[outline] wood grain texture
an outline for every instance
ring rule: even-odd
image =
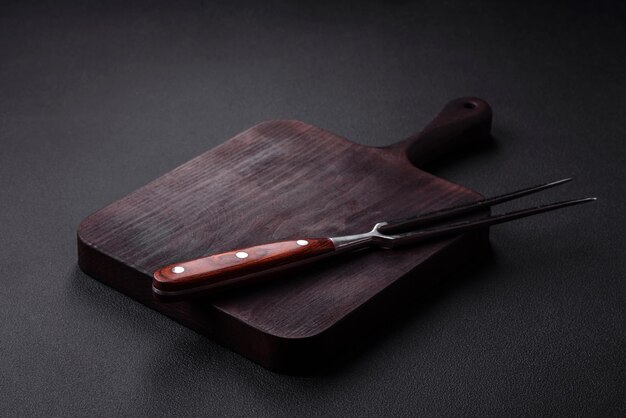
[[[274,271],[279,268],[302,262],[335,251],[334,243],[328,238],[300,238],[296,240],[274,242],[230,251],[196,259],[174,263],[156,271],[153,277],[153,287],[160,295],[162,299],[168,296],[179,297],[192,293],[196,296],[196,291],[202,291],[202,296],[207,296],[245,284],[255,283],[262,280],[266,281],[272,277],[258,275],[269,270]],[[182,270],[177,273],[175,269]],[[255,277],[245,278],[251,275]]]
[[[474,97],[453,100],[421,133],[391,147],[377,148],[360,145],[300,121],[274,121],[261,123],[175,169],[84,219],[78,230],[79,265],[83,271],[143,303],[212,338],[270,369],[292,373],[306,372],[333,358],[370,332],[374,318],[379,319],[431,283],[487,248],[488,231],[479,231],[449,239],[391,251],[362,251],[338,262],[329,261],[289,277],[213,299],[163,303],[152,297],[152,272],[165,265],[266,242],[294,239],[304,236],[332,236],[366,230],[379,220],[399,218],[481,199],[479,194],[421,171],[411,163],[429,161],[432,155],[439,158],[459,145],[471,145],[484,140],[489,134],[492,113],[487,103]]]

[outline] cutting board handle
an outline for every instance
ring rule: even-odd
[[[490,138],[492,115],[491,107],[486,101],[476,97],[464,97],[450,101],[430,123],[420,132],[402,141],[390,146],[390,149],[404,155],[414,166],[421,167],[449,153],[479,145]]]

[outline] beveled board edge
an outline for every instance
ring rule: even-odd
[[[86,242],[78,235],[78,265],[86,274],[195,331],[212,339],[251,360],[273,371],[291,374],[310,374],[340,362],[359,342],[380,332],[377,328],[384,322],[393,320],[410,306],[415,296],[420,300],[433,287],[442,285],[445,279],[459,267],[485,254],[489,249],[488,230],[482,230],[451,239],[445,248],[404,276],[333,325],[316,335],[303,338],[287,338],[266,333],[239,320],[212,306],[203,305],[200,310],[192,301],[169,303],[159,303],[152,294],[150,277],[123,263]],[[410,280],[418,275],[420,280]],[[456,263],[449,263],[452,258]]]

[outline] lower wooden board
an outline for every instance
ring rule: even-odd
[[[470,147],[489,137],[491,113],[488,103],[476,98],[463,98],[451,102],[421,133],[390,147],[377,148],[360,145],[308,124],[296,121],[274,121],[261,123],[171,171],[84,219],[78,230],[78,265],[89,275],[272,370],[290,373],[307,373],[335,361],[386,320],[390,320],[398,307],[411,302],[461,265],[479,257],[488,246],[488,230],[392,251],[363,251],[338,260],[332,259],[265,284],[232,292],[217,298],[165,303],[152,297],[151,273],[163,265],[262,243],[305,236],[332,236],[368,230],[377,221],[408,216],[482,199],[477,193],[424,172],[416,166],[462,146]]]

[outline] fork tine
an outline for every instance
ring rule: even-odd
[[[451,224],[447,224],[419,231],[391,236],[397,242],[396,245],[401,245],[436,238],[463,233],[472,230],[502,223],[562,208],[598,200],[595,197],[564,201],[516,211],[475,220],[469,220]]]
[[[385,225],[380,227],[379,231],[384,234],[392,234],[415,228],[423,225],[433,223],[465,214],[482,210],[489,207],[554,187],[572,181],[572,177],[563,179],[519,190],[505,194],[462,205],[431,212],[413,217],[388,221]]]

